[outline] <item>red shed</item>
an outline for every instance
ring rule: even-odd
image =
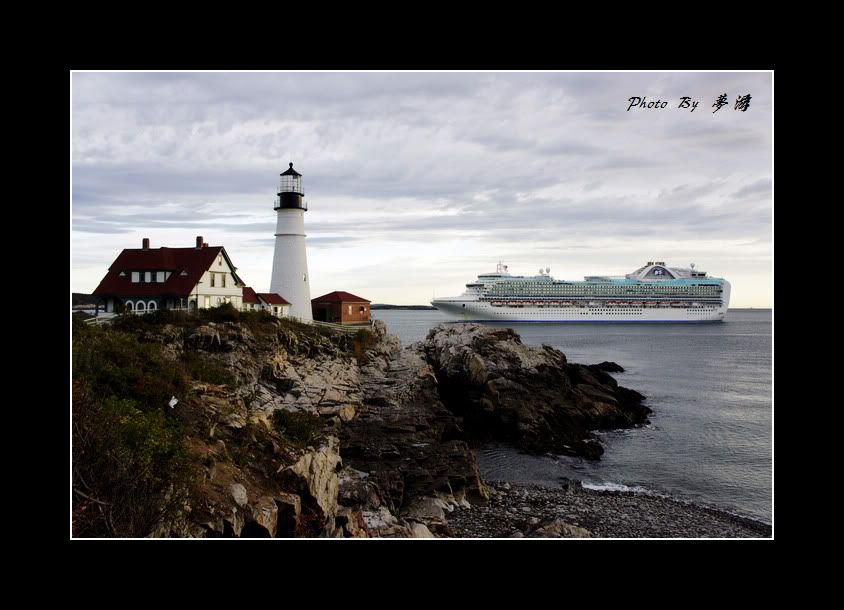
[[[370,301],[347,292],[341,291],[334,291],[311,300],[313,320],[345,324],[370,324]]]

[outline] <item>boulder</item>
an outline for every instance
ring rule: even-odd
[[[362,512],[354,510],[350,508],[341,506],[338,510],[335,520],[336,527],[342,531],[343,537],[368,538],[369,534]]]
[[[338,441],[336,437],[328,436],[325,442],[317,449],[309,448],[301,458],[293,465],[280,468],[280,479],[302,498],[302,508],[308,507],[317,521],[327,522],[332,520],[336,513],[339,484],[337,472],[341,459],[337,449]]]
[[[539,538],[592,538],[592,533],[587,529],[569,524],[559,519],[554,519],[544,522],[528,534],[528,537]]]
[[[196,328],[186,339],[186,346],[195,350],[214,351],[219,351],[221,348],[221,339],[218,331],[210,326],[204,325]]]
[[[233,483],[230,488],[232,496],[237,504],[242,507],[248,505],[248,497],[246,489],[242,484],[238,483]]]
[[[605,361],[595,365],[591,365],[590,368],[595,367],[601,371],[610,372],[623,372],[626,370],[616,362]]]
[[[273,498],[269,496],[263,496],[258,499],[253,508],[253,522],[258,526],[264,529],[269,537],[276,537],[278,521],[278,506]]]
[[[466,440],[509,442],[530,453],[540,454],[548,452],[579,455],[591,459],[598,459],[603,451],[591,430],[633,426],[647,422],[648,408],[641,405],[642,395],[618,386],[616,381],[599,367],[587,367],[569,362],[563,353],[547,345],[539,349],[524,345],[514,330],[469,323],[440,324],[431,330],[420,348],[436,374],[440,399],[453,414],[462,418],[462,429]]]
[[[273,498],[277,508],[276,529],[276,537],[294,537],[300,528],[301,503],[301,499],[298,495],[282,492],[278,492]]]

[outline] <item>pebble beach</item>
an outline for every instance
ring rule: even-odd
[[[594,538],[772,538],[772,527],[764,523],[710,508],[664,497],[633,492],[599,491],[582,488],[577,481],[566,481],[558,488],[513,484],[508,482],[486,481],[492,495],[489,504],[454,509],[447,517],[452,537],[467,538],[585,537]]]

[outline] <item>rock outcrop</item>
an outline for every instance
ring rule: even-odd
[[[488,439],[509,441],[528,451],[568,453],[597,458],[603,450],[590,430],[636,425],[648,421],[642,395],[619,386],[606,371],[612,363],[589,366],[568,363],[564,354],[548,346],[538,349],[524,346],[514,331],[471,324],[446,324],[433,329],[423,343],[404,348],[380,320],[357,336],[271,318],[249,326],[235,322],[208,322],[200,326],[169,324],[141,331],[142,341],[160,343],[168,358],[202,364],[195,370],[226,372],[216,383],[194,379],[169,416],[177,417],[188,432],[187,444],[197,472],[183,518],[159,525],[154,535],[268,537],[426,537],[450,535],[449,515],[489,503],[490,492],[481,477],[471,444]],[[522,533],[528,536],[573,536],[589,534],[563,522],[538,522]]]
[[[368,361],[360,370],[363,399],[355,418],[340,426],[341,452],[345,463],[367,478],[350,479],[341,493],[341,503],[365,512],[369,529],[383,536],[406,532],[406,526],[395,523],[385,516],[385,510],[410,522],[424,525],[427,530],[436,533],[444,524],[442,508],[437,511],[418,510],[418,506],[435,504],[451,507],[469,502],[485,502],[489,496],[480,476],[474,453],[455,431],[458,427],[455,416],[440,402],[435,373],[418,351],[400,349],[398,341],[385,334],[385,328],[376,322],[376,330],[379,340]],[[411,526],[415,536],[425,531]]]
[[[514,443],[518,447],[532,453],[550,452],[583,456],[592,459],[598,459],[604,451],[591,430],[619,428],[646,423],[650,409],[640,403],[645,398],[635,391],[620,387],[614,379],[599,367],[568,363],[564,353],[546,345],[539,349],[523,345],[514,330],[467,323],[440,325],[430,331],[425,341],[417,347],[434,369],[439,385],[439,396],[450,411],[459,417],[457,424],[468,438],[478,441],[497,440]]]

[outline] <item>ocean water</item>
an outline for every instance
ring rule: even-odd
[[[598,463],[565,456],[528,456],[506,446],[487,446],[478,450],[478,459],[484,478],[555,486],[562,477],[582,480],[587,487],[657,493],[718,508],[771,524],[772,517],[772,312],[767,309],[730,309],[724,322],[707,324],[588,323],[568,324],[528,324],[494,323],[516,329],[525,344],[539,346],[544,342],[564,352],[570,362],[592,364],[607,360],[619,363],[626,372],[613,374],[620,384],[643,393],[652,411],[651,424],[643,428],[600,433],[606,451]],[[403,345],[422,340],[433,325],[452,319],[438,311],[375,310],[372,317],[386,321],[390,333],[399,335]]]

